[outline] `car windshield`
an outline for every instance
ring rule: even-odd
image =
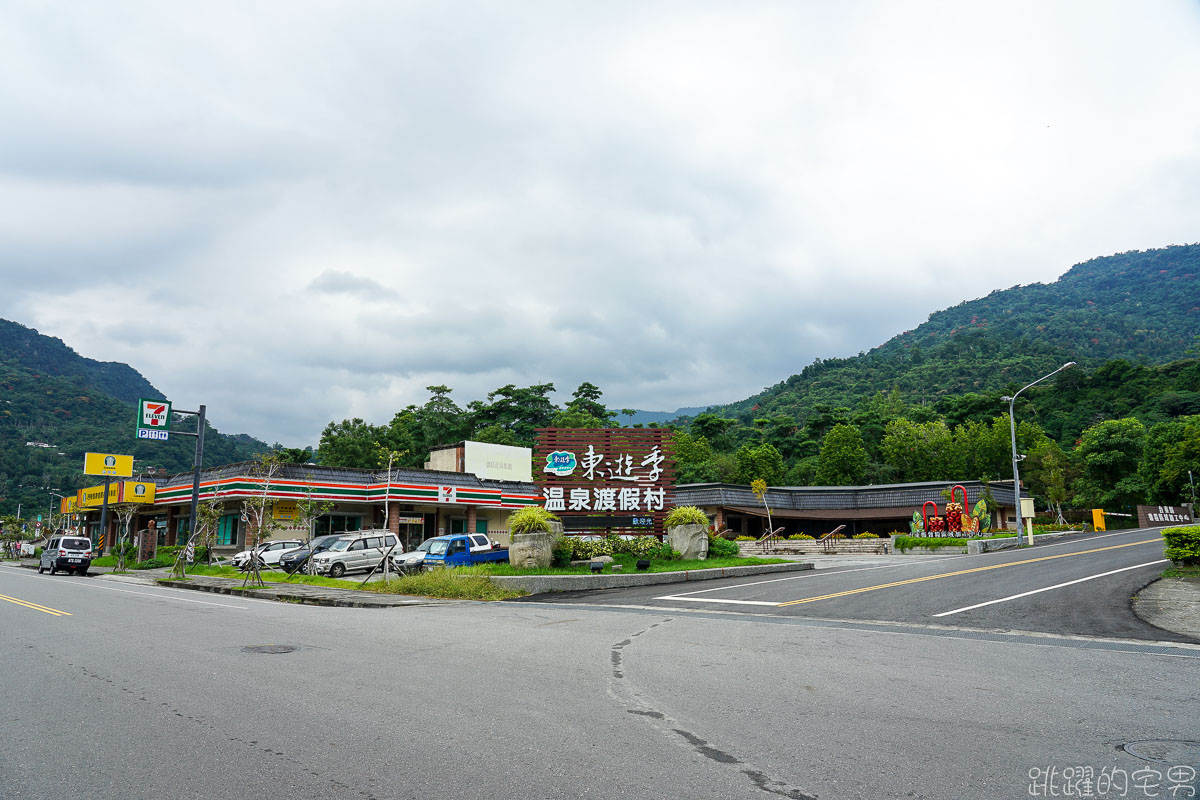
[[[431,554],[436,555],[444,555],[447,551],[449,543],[445,540],[430,540],[424,543],[423,543],[420,549],[424,549]],[[428,544],[428,549],[424,546]]]
[[[80,550],[86,550],[90,549],[90,542],[88,539],[78,538],[66,538],[62,540],[61,546],[63,549]]]
[[[343,551],[347,549],[352,542],[349,540],[339,540],[332,543],[327,549],[334,551]]]

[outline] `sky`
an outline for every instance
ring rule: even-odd
[[[867,351],[940,309],[1014,285],[1049,281],[1093,256],[1200,241],[1200,3],[1180,0],[989,2],[397,2],[40,2],[8,0],[0,16],[0,315],[62,339],[87,358],[130,363],[181,409],[204,403],[216,428],[290,446],[316,445],[327,422],[356,416],[380,424],[442,383],[461,406],[505,384],[553,383],[560,403],[584,380],[600,386],[609,407],[663,410],[741,400],[821,359]]]

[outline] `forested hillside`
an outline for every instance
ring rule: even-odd
[[[1053,283],[1013,287],[932,314],[927,322],[864,354],[848,358],[820,359],[786,380],[738,403],[710,408],[715,413],[748,421],[776,413],[797,414],[803,419],[818,405],[853,406],[858,400],[875,392],[897,390],[904,401],[923,405],[955,394],[1019,387],[1070,360],[1093,369],[1115,358],[1142,364],[1160,364],[1186,357],[1200,335],[1200,245],[1195,244],[1113,255],[1078,264]]]
[[[194,455],[194,439],[179,437],[167,442],[140,441],[133,438],[136,398],[162,396],[139,372],[124,364],[98,362],[82,358],[63,343],[12,322],[0,321],[0,514],[15,514],[19,502],[24,510],[45,514],[51,506],[51,491],[66,495],[97,480],[81,475],[84,452],[110,452],[135,455],[135,469],[159,468],[171,472],[190,471]],[[248,459],[268,446],[248,436],[223,436],[211,427],[206,428],[205,464],[219,464]],[[178,424],[181,430],[195,430],[194,419]],[[36,366],[45,358],[46,369]]]

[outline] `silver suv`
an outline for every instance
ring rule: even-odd
[[[85,537],[55,534],[48,542],[41,555],[38,571],[40,575],[48,570],[52,575],[61,570],[71,574],[86,575],[93,556],[91,541]]]
[[[396,536],[387,530],[359,531],[342,537],[327,549],[314,555],[312,559],[312,568],[318,574],[327,574],[333,578],[339,578],[348,572],[354,571],[371,570],[381,563],[384,558],[397,544]]]

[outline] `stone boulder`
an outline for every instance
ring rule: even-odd
[[[509,563],[515,567],[524,568],[542,568],[550,566],[552,557],[553,534],[548,532],[535,532],[523,534],[512,534],[509,549]]]
[[[706,559],[708,555],[709,543],[706,527],[697,523],[669,528],[667,532],[667,542],[671,548],[680,553],[685,560]]]

